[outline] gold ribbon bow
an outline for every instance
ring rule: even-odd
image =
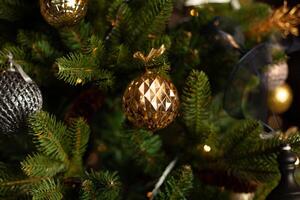
[[[162,55],[165,51],[166,49],[164,45],[164,44],[158,49],[152,48],[148,55],[146,56],[141,52],[139,51],[135,53],[134,53],[133,57],[142,61],[146,64],[150,62],[151,61],[152,61],[156,58],[157,58]]]

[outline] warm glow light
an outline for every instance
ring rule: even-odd
[[[198,16],[199,14],[197,10],[195,9],[191,9],[190,11],[190,15],[193,16]]]
[[[75,8],[76,4],[76,0],[69,0],[67,1],[66,2],[67,6],[70,7]]]
[[[84,81],[83,80],[79,78],[76,80],[76,84],[80,84]]]
[[[295,165],[299,165],[300,163],[300,161],[298,157],[297,158],[297,159],[295,163]]]
[[[211,147],[207,145],[203,145],[205,146],[203,148],[205,152],[210,152],[211,151]]]
[[[282,103],[286,102],[289,98],[289,94],[290,95],[286,88],[281,88],[279,87],[276,92],[276,96],[275,97],[277,100],[278,101]]]

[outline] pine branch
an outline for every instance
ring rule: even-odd
[[[90,131],[89,127],[83,118],[78,118],[80,119],[73,120],[71,124],[71,126],[68,131],[72,141],[71,154],[71,160],[70,169],[68,173],[68,176],[75,176],[84,172],[82,167],[83,165],[82,159],[86,150],[89,139]]]
[[[287,137],[284,141],[281,136],[275,136],[273,139],[263,140],[259,137],[263,133],[263,129],[259,122],[252,120],[245,120],[243,121],[238,121],[236,125],[232,129],[225,133],[225,137],[220,140],[220,147],[219,151],[223,153],[219,156],[215,157],[215,161],[204,167],[208,169],[215,169],[223,171],[227,171],[227,174],[237,177],[243,180],[262,182],[268,181],[278,175],[277,162],[277,154],[283,144],[288,143],[292,145],[298,145],[300,141],[300,137],[299,133],[295,133]]]
[[[37,183],[43,179],[42,177],[36,177],[28,178],[21,175],[21,172],[15,170],[15,167],[13,171],[12,172],[13,167],[3,164],[5,163],[0,163],[0,198],[2,197],[6,199],[10,197],[17,198],[22,198],[29,195],[30,188],[33,184]]]
[[[38,60],[42,60],[52,58],[54,58],[60,54],[53,48],[49,42],[45,40],[40,40],[42,41],[36,41],[36,42],[32,44],[32,54],[34,59]]]
[[[138,43],[135,41],[142,41],[150,35],[155,35],[159,34],[165,30],[165,26],[167,22],[167,21],[171,15],[173,8],[173,1],[171,0],[149,0],[145,5],[139,12],[140,13],[135,13],[135,11],[133,11],[132,16],[133,19],[129,19],[134,23],[129,23],[128,31],[129,30],[130,31],[129,44],[136,43]]]
[[[65,170],[66,166],[62,163],[58,161],[50,159],[44,155],[40,154],[35,154],[32,156],[27,156],[27,158],[22,162],[21,163],[22,169],[25,174],[30,177],[51,177]]]
[[[150,35],[159,34],[165,30],[165,26],[172,12],[173,4],[172,0],[147,0],[142,7],[136,7],[129,3],[129,5],[125,4],[122,5],[122,11],[119,17],[120,21],[117,21],[117,25],[114,30],[113,37],[112,37],[114,41],[120,40],[120,36],[124,35],[124,39],[129,46],[135,46],[135,44],[139,44],[143,41]]]
[[[209,82],[207,76],[203,72],[199,72],[195,70],[190,73],[190,74],[186,82],[186,84],[183,90],[182,104],[183,116],[185,123],[192,133],[197,135],[198,140],[205,140],[210,132],[209,124],[205,121],[208,119],[208,107],[210,103],[211,94]]]
[[[174,173],[175,174],[168,178],[163,189],[162,190],[158,195],[157,199],[160,200],[184,200],[188,199],[187,196],[192,188],[193,186],[193,174],[192,170],[190,166],[184,166]]]
[[[66,28],[60,30],[60,35],[63,43],[72,51],[81,50],[84,46],[90,37],[91,36],[92,28],[90,24],[89,23],[81,22],[78,26],[74,27]]]
[[[122,0],[116,0],[112,2],[109,7],[108,12],[106,16],[107,16],[107,20],[113,23],[115,22],[116,23],[118,19],[115,18],[118,18],[118,12],[120,12],[121,5],[125,2]]]
[[[55,160],[59,160],[63,162],[65,166],[69,167],[69,159],[68,152],[70,152],[70,141],[67,135],[67,129],[61,122],[57,122],[54,117],[45,112],[36,112],[29,120],[30,126],[33,131],[34,141],[37,146],[38,150],[47,156]]]
[[[40,61],[44,61],[46,59],[52,59],[60,55],[60,54],[53,46],[50,42],[52,38],[44,34],[36,32],[30,31],[21,30],[18,32],[17,39],[18,43],[24,48],[27,48],[31,50],[31,54],[33,59]]]
[[[145,171],[152,172],[160,171],[161,162],[163,162],[163,155],[161,151],[162,143],[161,139],[159,135],[155,135],[151,132],[144,130],[140,129],[138,130],[134,130],[127,134],[129,135],[126,139],[129,143],[127,144],[129,149],[137,162],[142,166],[144,167]]]
[[[107,171],[103,172],[96,172],[92,171],[91,173],[87,174],[87,179],[83,182],[82,186],[81,197],[82,200],[92,200],[96,199],[111,200],[115,200],[120,199],[120,190],[121,184],[118,179],[119,179],[116,173],[112,173]]]
[[[123,44],[119,45],[112,46],[114,47],[108,50],[110,51],[106,52],[107,58],[107,62],[105,63],[108,63],[109,67],[117,69],[124,69],[128,68],[132,69],[132,61],[133,59],[128,46]],[[116,68],[117,67],[119,68]]]
[[[73,53],[66,57],[64,57],[57,59],[57,64],[59,68],[58,77],[60,79],[62,79],[69,83],[73,85],[82,84],[89,82],[93,80],[96,81],[99,86],[104,88],[109,87],[113,84],[113,78],[112,73],[104,69],[99,69],[99,68],[96,64],[94,59],[87,55],[85,55],[78,53],[77,54]]]
[[[31,191],[32,197],[33,200],[59,200],[63,198],[62,192],[62,186],[58,183],[55,182],[54,179],[49,179],[46,179],[34,185]]]
[[[87,43],[83,48],[84,53],[90,55],[96,59],[99,60],[102,58],[104,50],[104,45],[102,40],[96,36],[94,35],[92,35],[90,39],[89,39]]]
[[[229,155],[228,156],[232,157],[235,155],[240,155],[242,150],[248,150],[248,148],[244,148],[250,143],[254,143],[253,141],[254,139],[256,143],[260,139],[259,135],[263,132],[262,126],[257,121],[253,120],[247,120],[243,121],[240,121],[235,124],[235,126],[230,129],[226,134],[226,136],[222,142],[222,148],[225,153],[224,154],[225,156]]]

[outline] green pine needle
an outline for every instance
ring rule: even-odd
[[[35,200],[59,200],[63,198],[62,192],[62,186],[58,183],[55,182],[54,179],[49,179],[46,179],[32,186],[34,187],[31,189],[32,199]]]
[[[112,173],[107,171],[101,172],[96,172],[92,171],[91,173],[87,174],[87,179],[83,182],[82,186],[81,199],[84,200],[100,199],[107,200],[115,200],[120,199],[120,194],[121,190],[120,189],[121,185],[119,181],[119,178],[116,173]]]
[[[50,159],[46,156],[41,154],[36,154],[32,156],[29,155],[21,164],[23,172],[28,176],[33,177],[51,177],[65,170],[66,166],[61,162]]]
[[[138,163],[138,164],[142,166],[146,172],[153,172],[157,170],[157,172],[161,170],[161,165],[157,163],[159,163],[163,162],[163,155],[161,151],[162,143],[161,139],[159,135],[155,135],[151,132],[144,130],[141,129],[137,130],[133,130],[128,133],[129,137],[125,137],[125,138],[127,142],[128,148],[135,159]]]
[[[0,163],[0,199],[23,199],[21,198],[26,197],[29,195],[30,187],[34,184],[35,184],[39,182],[44,178],[38,177],[33,177],[27,178],[29,177],[24,177],[15,167],[9,166],[3,163]]]
[[[90,37],[92,28],[90,24],[82,21],[78,26],[74,27],[68,27],[60,30],[60,35],[63,43],[72,51],[81,50],[84,45]]]
[[[95,81],[101,86],[105,87],[109,87],[113,84],[113,80],[112,73],[104,69],[99,69],[99,67],[95,64],[96,60],[91,57],[87,55],[84,55],[80,53],[72,53],[68,56],[57,59],[57,64],[59,69],[58,76],[59,79],[62,79],[69,83],[73,85],[82,84],[87,83],[85,82]]]
[[[62,124],[61,122],[57,122],[54,117],[45,112],[37,112],[29,119],[30,127],[32,128],[34,136],[34,141],[36,144],[39,151],[52,159],[62,161],[68,168],[69,164],[69,160],[68,151],[70,147],[70,143],[69,139],[67,135],[67,127]]]
[[[122,5],[122,12],[119,17],[121,20],[115,29],[114,34],[114,40],[124,34],[127,45],[132,45],[139,44],[151,35],[159,34],[164,31],[167,21],[171,15],[173,8],[173,0],[146,0],[144,5],[140,8],[135,8],[135,6],[126,5],[126,4]]]
[[[95,58],[99,60],[102,56],[104,51],[104,46],[103,41],[99,38],[97,36],[93,35],[88,41],[87,46],[86,44],[83,48],[83,52],[84,50],[85,54],[88,54]]]
[[[277,154],[282,146],[286,143],[293,145],[298,145],[300,141],[300,135],[296,132],[288,137],[286,140],[282,140],[279,135],[271,139],[262,140],[260,136],[264,131],[263,128],[259,122],[252,120],[243,120],[245,121],[240,121],[226,133],[224,138],[220,142],[220,150],[224,154],[220,157],[216,158],[216,163],[212,166],[208,166],[210,169],[215,167],[218,169],[227,170],[228,174],[238,177],[245,180],[263,182],[271,180],[278,175],[277,162]]]
[[[136,41],[134,40],[140,41],[144,39],[144,37],[148,37],[148,35],[156,35],[161,33],[164,29],[166,25],[167,21],[171,15],[173,8],[173,1],[171,0],[148,0],[143,9],[141,9],[139,13],[132,12],[132,18],[134,18],[135,22],[136,23],[130,23],[128,29],[131,30],[131,37],[128,39],[132,38],[133,39],[129,42],[131,43]],[[141,35],[145,35],[142,38]]]
[[[97,69],[94,62],[89,56],[81,54],[82,53],[72,53],[66,57],[62,57],[57,59],[57,64],[59,69],[58,76],[59,79],[62,79],[69,83],[73,85],[79,84],[83,84],[92,80],[93,74],[96,73]]]
[[[182,104],[183,116],[185,123],[192,133],[198,134],[196,135],[201,138],[205,140],[210,131],[209,126],[205,123],[208,118],[208,108],[210,104],[211,98],[210,83],[209,85],[208,77],[203,72],[199,72],[195,70],[193,70],[187,79],[186,84],[183,90]]]
[[[82,159],[86,150],[87,146],[89,140],[90,130],[88,125],[83,118],[79,118],[72,121],[71,125],[68,131],[72,141],[71,154],[71,158],[70,171],[68,172],[68,176],[75,176],[84,172],[82,168],[83,164]]]
[[[183,167],[176,171],[172,176],[168,177],[164,186],[162,190],[158,195],[157,199],[160,200],[187,200],[188,195],[193,186],[193,174],[192,170],[190,166],[183,166]]]

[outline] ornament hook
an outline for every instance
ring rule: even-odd
[[[13,59],[13,55],[10,51],[7,56],[8,57],[8,61],[10,66],[8,70],[10,71],[14,71],[12,72],[16,71],[19,72],[22,77],[27,83],[31,83],[33,82],[31,78],[26,74],[20,65],[16,63]]]

